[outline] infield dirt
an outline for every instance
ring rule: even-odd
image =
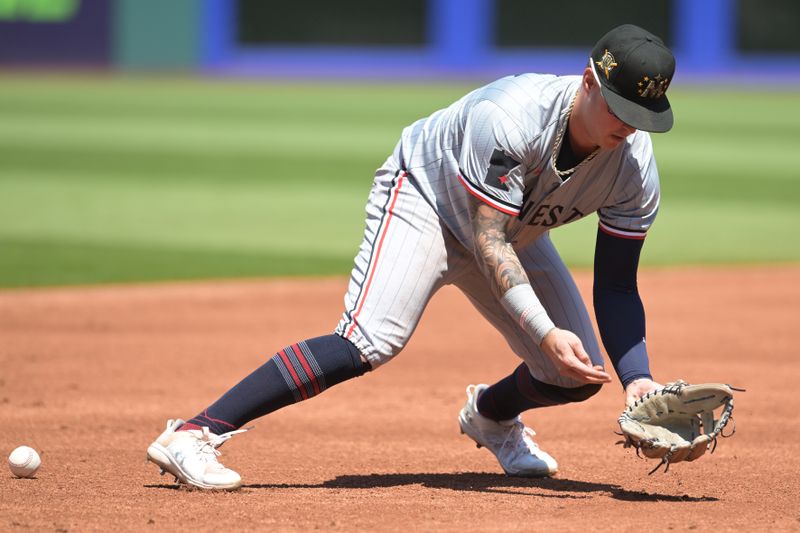
[[[538,431],[538,443],[560,461],[560,473],[551,480],[505,478],[492,455],[460,434],[456,420],[468,383],[491,383],[510,372],[519,361],[456,289],[445,288],[433,300],[408,348],[386,367],[256,421],[254,430],[236,437],[222,448],[224,463],[242,473],[245,487],[232,494],[182,490],[144,459],[146,446],[162,431],[168,418],[193,416],[282,347],[297,340],[330,332],[338,320],[347,279],[215,282],[0,291],[0,452],[26,443],[41,452],[42,466],[35,479],[15,479],[5,467],[0,474],[0,531],[131,531],[194,530],[487,531],[800,530],[800,508],[797,504],[800,430],[797,407],[798,368],[796,336],[800,322],[800,266],[646,270],[640,274],[640,286],[648,313],[648,340],[654,373],[661,382],[681,378],[689,382],[720,381],[748,389],[735,398],[736,435],[720,441],[715,453],[695,462],[673,465],[667,473],[646,474],[654,464],[615,444],[623,396],[616,382],[585,403],[525,413],[524,420]],[[590,273],[578,272],[576,279],[585,296],[590,296]]]

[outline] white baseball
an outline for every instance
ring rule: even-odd
[[[12,451],[8,459],[9,468],[14,475],[21,478],[29,478],[33,476],[41,465],[41,461],[39,455],[33,448],[26,446],[20,446]]]

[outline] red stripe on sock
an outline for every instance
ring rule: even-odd
[[[304,400],[308,399],[308,395],[299,377],[293,367],[290,360],[283,350],[278,352],[278,353],[291,375],[296,385],[300,392],[303,399]]]
[[[312,371],[308,362],[298,345],[299,344],[293,344],[291,348],[292,348],[294,352],[310,379],[315,395],[318,395],[320,392],[319,384],[318,384],[316,376]]]
[[[216,423],[220,423],[229,427],[233,429],[238,429],[234,425],[227,422],[223,420],[210,417],[208,414],[208,410],[207,409],[203,411],[202,416],[207,419]]]

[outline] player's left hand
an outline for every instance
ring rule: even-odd
[[[624,392],[625,402],[626,406],[630,406],[646,394],[655,390],[663,388],[664,386],[647,378],[639,378],[629,383]]]
[[[627,448],[633,447],[647,458],[660,459],[660,463],[650,473],[654,472],[663,465],[666,472],[672,463],[696,460],[708,451],[714,452],[719,435],[730,436],[735,430],[735,424],[729,435],[723,435],[723,430],[732,419],[733,403],[733,390],[739,390],[722,383],[708,383],[691,385],[681,380],[677,381],[647,393],[635,403],[624,410],[618,419],[624,440],[620,442]],[[642,379],[625,387],[632,392],[659,385],[650,379]],[[719,407],[721,411],[718,417],[714,413]]]

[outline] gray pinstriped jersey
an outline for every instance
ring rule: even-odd
[[[403,131],[401,142],[402,163],[439,216],[462,244],[469,249],[473,248],[468,209],[469,194],[516,218],[510,234],[515,244],[526,246],[548,230],[598,212],[601,228],[620,237],[643,238],[655,218],[659,202],[659,181],[649,133],[637,131],[613,150],[603,150],[564,181],[552,169],[550,161],[554,140],[570,102],[580,84],[580,76],[559,77],[550,75],[525,74],[503,78],[470,93],[450,106],[414,123]],[[500,175],[491,168],[498,158],[511,164],[501,165],[509,171]]]

